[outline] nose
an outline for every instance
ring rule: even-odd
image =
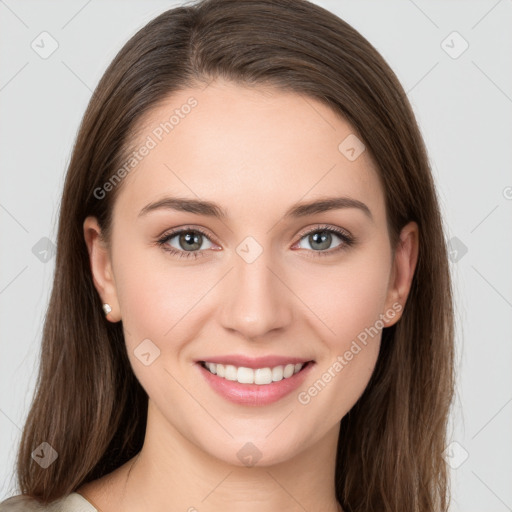
[[[293,305],[294,295],[287,285],[286,278],[282,269],[277,263],[272,261],[270,251],[263,251],[254,261],[248,262],[242,257],[235,253],[233,258],[235,266],[223,284],[224,288],[220,316],[223,327],[230,331],[235,331],[244,338],[253,340],[264,337],[271,331],[283,330],[290,325],[293,319]]]

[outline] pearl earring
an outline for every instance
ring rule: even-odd
[[[108,315],[112,310],[111,306],[109,304],[105,303],[102,307],[105,314],[106,315]]]

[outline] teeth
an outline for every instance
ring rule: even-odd
[[[228,380],[235,381],[244,384],[252,384],[263,385],[282,380],[284,378],[288,378],[301,370],[304,364],[302,363],[282,365],[271,368],[268,367],[255,369],[244,367],[236,367],[232,365],[225,365],[217,363],[204,362],[203,366],[208,369],[211,373]]]

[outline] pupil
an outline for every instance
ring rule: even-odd
[[[322,231],[316,233],[312,235],[310,235],[310,239],[314,241],[310,241],[311,245],[316,244],[314,243],[319,243],[320,245],[319,249],[325,249],[329,248],[331,242],[332,234],[327,231]]]
[[[180,242],[182,242],[187,251],[188,250],[199,249],[201,245],[202,244],[198,241],[202,235],[198,233],[193,234],[192,232],[188,232],[183,234],[182,234],[180,238]],[[191,246],[195,245],[195,247]]]

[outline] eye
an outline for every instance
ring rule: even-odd
[[[355,238],[345,231],[339,228],[325,225],[323,226],[318,226],[314,229],[302,234],[300,244],[303,238],[313,251],[319,255],[332,255],[332,254],[345,249],[351,246],[355,243]],[[328,251],[333,241],[333,234],[334,238],[339,238],[342,242],[333,249]],[[299,248],[307,248],[299,245]]]
[[[202,229],[186,227],[164,234],[157,242],[164,250],[180,258],[197,258],[205,255],[204,251],[213,247],[212,243],[206,233]],[[326,225],[322,225],[301,235],[299,245],[304,238],[310,246],[310,251],[320,256],[327,256],[350,247],[355,243],[356,239],[348,233],[340,228],[330,226]],[[333,249],[328,251],[333,241],[333,236],[343,241]],[[204,247],[203,244],[206,240],[211,245]],[[300,249],[309,248],[298,245]]]
[[[166,234],[161,238],[157,242],[163,249],[181,258],[196,258],[204,255],[203,250],[212,248],[212,246],[203,247],[203,242],[206,240],[211,243],[206,233],[200,229],[196,228],[184,228]]]

